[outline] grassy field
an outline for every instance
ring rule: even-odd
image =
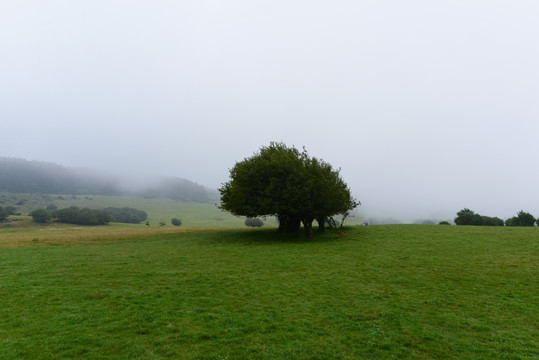
[[[42,227],[23,229],[21,233],[31,234],[38,241],[18,242],[15,237],[5,241],[0,249],[0,359],[15,359],[322,359],[537,359],[539,355],[538,335],[539,305],[539,229],[407,225],[351,227],[340,233],[330,232],[309,241],[300,236],[279,236],[272,230],[196,230],[168,227],[176,233],[113,234],[99,237],[84,232],[102,228],[78,228],[78,237],[68,236],[46,241],[41,234],[46,231],[68,232]]]
[[[245,218],[236,217],[220,210],[212,203],[184,202],[170,199],[158,198],[149,199],[138,197],[118,196],[80,195],[76,196],[66,195],[36,194],[20,194],[0,192],[0,205],[5,206],[10,205],[16,207],[21,214],[26,215],[36,208],[44,208],[48,205],[53,204],[59,209],[73,206],[100,209],[108,207],[131,207],[146,211],[151,225],[156,226],[162,221],[170,225],[170,218],[175,217],[181,219],[183,226],[192,227],[244,227]],[[276,226],[276,221],[271,218],[267,218],[267,226]]]

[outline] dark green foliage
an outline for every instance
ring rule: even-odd
[[[148,215],[145,211],[133,208],[127,207],[119,208],[109,207],[104,209],[110,216],[110,221],[115,222],[128,223],[132,223],[137,224],[141,222],[146,220]]]
[[[279,221],[279,230],[289,232],[297,232],[302,222],[307,236],[312,236],[312,221],[317,220],[322,231],[326,220],[331,215],[341,214],[345,215],[360,204],[352,196],[349,188],[339,175],[339,171],[333,169],[331,165],[321,160],[309,157],[305,149],[301,152],[294,147],[290,148],[281,143],[272,143],[267,147],[262,147],[258,153],[237,163],[230,171],[230,181],[224,184],[219,190],[221,194],[220,208],[238,216],[245,216],[253,218],[259,216],[276,216]]]
[[[31,212],[30,215],[32,218],[34,222],[41,223],[45,223],[51,220],[51,215],[46,209],[40,208]]]
[[[50,212],[56,211],[57,210],[57,206],[54,204],[49,204],[48,206],[47,204],[46,210]]]
[[[465,208],[459,212],[458,211],[457,216],[454,220],[455,224],[458,225],[482,225],[482,220],[481,215],[474,213],[472,210]]]
[[[6,211],[4,207],[0,206],[0,222],[6,220],[9,215],[8,211]]]
[[[245,221],[245,225],[249,227],[262,227],[264,224],[262,220],[258,218],[247,218]]]
[[[97,210],[85,208],[77,208],[79,207],[73,207],[61,209],[53,213],[53,217],[59,222],[83,225],[102,225],[107,224],[111,221],[111,217],[106,211],[102,210]]]
[[[440,220],[439,225],[452,225],[447,221],[441,221]]]
[[[171,220],[171,224],[175,226],[181,226],[182,223],[180,219],[176,218],[172,218]]]
[[[483,216],[475,213],[471,210],[465,208],[457,213],[457,217],[454,219],[456,225],[465,225],[488,226],[504,226],[504,222],[499,218],[495,217]]]
[[[516,226],[529,227],[533,227],[536,221],[533,215],[530,214],[521,210],[521,211],[518,212],[517,216],[506,220],[505,225],[508,226]]]
[[[7,215],[17,215],[17,208],[14,206],[7,206],[3,209],[9,214]]]
[[[483,216],[481,217],[482,221],[481,225],[486,226],[504,226],[504,221],[501,219],[497,217],[493,217]]]

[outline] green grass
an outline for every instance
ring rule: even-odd
[[[280,237],[272,230],[213,230],[126,238],[98,239],[89,244],[65,244],[0,248],[0,359],[167,359],[537,359],[539,355],[538,341],[539,287],[539,229],[406,225],[349,228],[342,233],[329,232],[310,241],[294,236]]]
[[[131,207],[146,211],[150,222],[152,226],[158,226],[161,221],[165,222],[171,227],[170,221],[173,216],[182,220],[182,226],[193,227],[244,227],[245,217],[236,217],[227,212],[222,211],[213,203],[206,203],[186,202],[169,199],[159,198],[148,199],[139,197],[121,196],[79,195],[75,196],[67,195],[35,194],[21,194],[0,192],[0,206],[12,205],[16,207],[18,212],[26,215],[36,208],[44,208],[50,204],[55,204],[59,209],[73,206],[100,209],[108,207]],[[268,218],[265,226],[270,227],[278,226],[274,218]]]

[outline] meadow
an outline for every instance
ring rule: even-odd
[[[14,205],[22,215],[26,215],[36,208],[45,208],[52,203],[59,209],[74,206],[82,208],[101,209],[109,207],[129,207],[147,211],[151,226],[159,226],[159,222],[166,222],[169,226],[171,217],[180,218],[184,226],[193,227],[233,227],[244,226],[244,218],[239,218],[218,209],[214,203],[207,203],[187,202],[162,198],[147,198],[128,196],[78,195],[25,194],[0,192],[0,205]],[[275,226],[275,221],[270,219],[268,225]]]
[[[311,240],[298,236],[281,236],[272,229],[147,228],[134,226],[131,234],[126,226],[57,228],[52,224],[41,227],[22,227],[8,231],[27,235],[28,241],[17,241],[18,237],[5,238],[0,249],[0,358],[6,359],[353,359],[535,359],[539,357],[538,332],[539,296],[539,233],[537,228],[495,228],[466,226],[400,225],[349,227],[339,232],[330,231]],[[108,236],[100,235],[98,230],[107,228]],[[43,233],[59,233],[48,239]],[[7,233],[1,227],[0,238]]]

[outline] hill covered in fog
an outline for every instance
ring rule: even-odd
[[[0,191],[18,193],[68,194],[107,195],[125,195],[142,196],[148,198],[160,197],[183,201],[206,202],[216,201],[216,191],[208,189],[201,185],[186,179],[174,177],[160,178],[149,181],[145,181],[138,179],[128,183],[128,180],[116,176],[101,174],[88,170],[71,168],[53,163],[38,161],[29,161],[24,159],[0,157]]]

